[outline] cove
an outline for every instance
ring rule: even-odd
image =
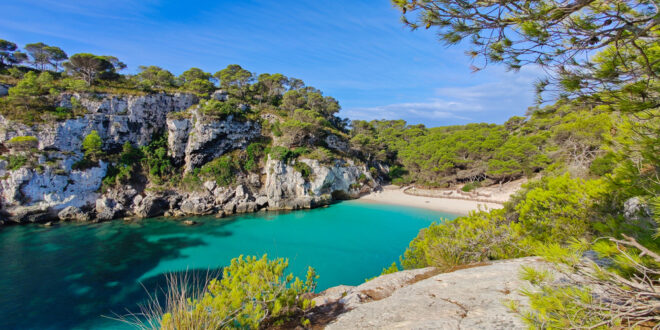
[[[0,229],[0,329],[59,329],[124,328],[123,324],[102,317],[134,311],[138,303],[146,299],[146,290],[153,292],[164,285],[164,274],[169,272],[217,270],[239,255],[267,255],[271,258],[280,257],[289,258],[289,271],[302,278],[308,266],[314,267],[319,275],[317,292],[338,284],[355,285],[364,282],[365,278],[376,276],[400,256],[419,230],[442,218],[453,219],[454,215],[414,208],[366,203],[361,201],[347,201],[324,208],[283,213],[261,213],[218,219],[212,216],[193,218],[199,224],[185,227],[180,220],[160,218],[126,222],[120,220],[95,224],[62,224],[51,227],[37,225],[11,226]]]

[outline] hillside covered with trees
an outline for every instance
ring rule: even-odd
[[[530,308],[509,307],[534,328],[578,328],[657,327],[660,322],[660,247],[658,243],[660,216],[660,53],[657,2],[623,1],[569,3],[554,1],[467,2],[452,0],[392,0],[408,27],[434,29],[447,45],[468,44],[476,72],[487,65],[503,65],[514,71],[528,64],[543,67],[550,75],[537,84],[539,100],[524,117],[514,116],[502,125],[485,123],[429,128],[397,120],[349,121],[338,116],[339,102],[297,79],[278,74],[254,74],[234,64],[213,74],[194,67],[177,76],[158,66],[141,66],[137,74],[120,74],[127,67],[116,57],[82,53],[69,56],[60,48],[39,43],[25,45],[22,52],[13,42],[0,40],[0,81],[9,91],[0,100],[0,114],[16,126],[35,128],[93,117],[89,106],[113,94],[128,97],[186,96],[185,107],[172,107],[159,127],[138,127],[154,135],[127,141],[97,123],[86,125],[87,133],[72,150],[54,148],[36,135],[15,135],[3,140],[3,161],[9,174],[24,168],[54,176],[103,167],[101,191],[116,204],[96,204],[96,213],[111,208],[113,217],[127,186],[137,187],[150,194],[151,204],[139,200],[133,208],[147,216],[165,204],[197,212],[197,205],[211,202],[212,211],[257,210],[262,196],[270,203],[301,186],[320,191],[316,197],[339,199],[366,192],[384,182],[435,187],[499,184],[523,177],[532,179],[500,209],[479,211],[423,229],[401,257],[400,264],[405,269],[433,266],[445,272],[484,261],[539,255],[554,263],[554,273],[566,275],[567,281],[555,281],[550,272],[528,268],[521,271],[533,288],[523,293],[531,300]],[[305,316],[313,307],[308,298],[316,275],[311,268],[305,281],[284,273],[287,261],[238,257],[225,270],[222,279],[211,281],[197,300],[172,290],[173,304],[153,315],[159,327],[184,328],[202,324],[220,328],[230,324],[253,328],[283,324],[310,325]],[[325,182],[328,167],[341,168],[351,182]],[[256,194],[257,188],[271,185],[266,195]],[[287,205],[295,208],[316,206],[309,199],[306,204]],[[243,132],[238,137],[226,133],[226,127]],[[383,273],[398,271],[396,264]],[[187,193],[169,195],[172,189]]]

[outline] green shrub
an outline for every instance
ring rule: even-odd
[[[243,169],[249,172],[255,171],[259,169],[259,160],[263,157],[265,148],[265,144],[258,142],[254,142],[247,146],[246,151],[246,159],[244,164]]]
[[[462,191],[467,192],[471,191],[476,188],[481,187],[481,182],[479,181],[474,181],[466,184],[461,188]]]
[[[302,325],[308,325],[310,321],[304,320],[304,313],[311,309],[314,305],[309,296],[315,289],[318,276],[310,266],[305,281],[285,273],[289,261],[281,258],[270,261],[265,254],[262,258],[241,256],[232,260],[229,266],[225,267],[221,279],[214,279],[209,282],[205,289],[199,296],[190,297],[183,294],[173,295],[177,298],[170,304],[161,319],[160,329],[218,329],[225,328],[256,329],[269,325],[274,326],[293,321]]]
[[[591,173],[598,176],[603,176],[613,172],[617,165],[617,160],[615,154],[610,152],[604,155],[593,160],[589,168],[590,172]]]
[[[8,164],[7,167],[8,170],[16,170],[21,168],[27,164],[28,162],[28,158],[24,155],[10,155],[2,158],[6,160]]]
[[[242,116],[243,112],[239,109],[235,103],[227,101],[228,102],[224,102],[212,99],[201,104],[199,109],[202,114],[213,117],[217,119],[223,119],[230,115],[238,116]]]
[[[282,136],[282,132],[280,126],[280,122],[276,120],[272,122],[270,127],[271,131],[275,137],[279,137]]]
[[[82,159],[76,162],[72,165],[72,170],[79,170],[83,171],[90,168],[99,166],[98,161],[94,161],[84,157]]]
[[[302,177],[307,180],[310,180],[312,175],[312,170],[310,166],[305,163],[301,161],[297,161],[294,165],[294,169],[300,173],[301,173]]]
[[[235,180],[235,172],[237,171],[237,167],[230,155],[226,155],[217,158],[209,162],[202,166],[199,172],[201,177],[210,178],[216,181],[217,184],[221,186],[227,186],[232,184]]]
[[[93,129],[83,140],[82,144],[82,148],[85,153],[85,157],[93,161],[97,161],[101,157],[104,155],[102,148],[103,143],[97,131]]]
[[[519,238],[515,228],[511,227],[509,222],[506,218],[503,210],[493,210],[489,212],[481,211],[472,213],[468,216],[433,224],[429,227],[421,230],[417,237],[411,242],[402,259],[401,263],[405,269],[420,268],[431,266],[437,267],[444,271],[448,271],[459,265],[482,262],[489,260],[519,257],[526,254],[519,247]]]
[[[149,145],[141,147],[140,150],[143,156],[141,160],[142,167],[148,172],[152,180],[153,180],[157,183],[161,183],[166,179],[174,175],[174,167],[171,159],[168,155],[167,134],[162,134],[164,135],[155,136]]]
[[[185,174],[181,179],[180,185],[184,190],[191,191],[199,191],[203,187],[203,183],[199,176],[199,169],[196,169],[191,172]]]
[[[32,148],[36,148],[38,145],[38,139],[33,136],[16,136],[7,141],[6,143],[10,148],[22,150],[28,150]]]
[[[556,242],[563,243],[572,238],[580,238],[589,235],[595,216],[595,208],[600,196],[605,192],[604,183],[599,180],[586,181],[581,179],[571,179],[568,173],[557,177],[545,177],[540,180],[531,183],[517,195],[513,197],[512,207],[519,223],[521,232],[525,234],[526,240],[548,243]]]

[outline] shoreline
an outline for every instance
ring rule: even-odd
[[[448,213],[460,216],[468,215],[470,211],[474,211],[488,209],[498,209],[503,207],[502,204],[478,201],[467,200],[436,197],[429,197],[405,194],[402,188],[397,188],[394,186],[385,186],[383,190],[365,195],[356,200],[369,203],[405,206],[428,209],[430,210]]]

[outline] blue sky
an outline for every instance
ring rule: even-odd
[[[411,123],[421,123],[432,126],[478,122],[502,123],[510,116],[523,114],[533,101],[533,83],[541,73],[533,68],[525,68],[519,73],[506,72],[502,66],[491,66],[479,73],[470,73],[470,62],[461,46],[448,48],[439,42],[432,31],[411,31],[400,23],[400,13],[386,0],[339,0],[329,1],[307,0],[174,1],[152,0],[75,1],[71,0],[18,0],[0,2],[0,38],[13,41],[20,45],[40,41],[63,48],[70,55],[81,51],[116,56],[129,65],[125,72],[134,73],[139,65],[158,65],[177,74],[193,66],[213,73],[229,64],[236,63],[255,73],[279,73],[298,78],[338,99],[342,107],[341,116],[353,119],[404,119]]]

